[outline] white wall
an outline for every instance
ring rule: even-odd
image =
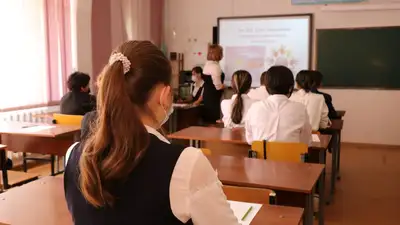
[[[204,53],[200,56],[192,54],[199,51],[205,53],[207,44],[212,41],[212,27],[217,24],[217,17],[232,16],[265,15],[281,14],[314,13],[314,28],[372,27],[377,26],[400,26],[400,10],[332,12],[321,11],[319,5],[305,6],[292,6],[289,0],[169,0],[166,7],[165,36],[169,51],[185,52],[185,69],[189,68],[204,61]],[[335,108],[347,111],[342,140],[348,142],[400,145],[400,120],[398,115],[400,111],[400,91],[376,90],[324,90],[333,96]],[[312,63],[315,65],[315,54]]]

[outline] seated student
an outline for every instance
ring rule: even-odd
[[[305,106],[299,103],[288,100],[294,88],[294,79],[291,70],[283,66],[273,66],[266,72],[266,78],[267,90],[270,96],[266,99],[256,102],[250,107],[245,120],[246,136],[247,141],[250,145],[254,141],[261,140],[287,142],[300,142],[310,144],[312,131],[307,112]]]
[[[262,100],[266,99],[269,95],[266,88],[265,81],[266,76],[266,72],[263,72],[260,78],[260,84],[261,86],[257,88],[253,89],[251,89],[247,95],[252,99],[257,100]]]
[[[64,177],[65,197],[75,225],[97,224],[95,225],[156,224],[175,225],[184,224],[208,225],[212,224],[239,225],[238,221],[230,207],[222,190],[221,185],[214,170],[207,159],[199,149],[172,144],[161,134],[157,131],[168,119],[172,110],[173,91],[171,87],[172,73],[170,62],[159,49],[149,41],[128,41],[119,46],[112,54],[103,74],[98,95],[98,122],[84,144],[78,143],[70,147]]]
[[[255,100],[250,99],[247,94],[251,88],[252,78],[249,72],[242,70],[237,70],[232,76],[232,87],[234,94],[231,99],[222,100],[221,104],[222,116],[223,114],[222,121],[226,128],[244,127],[244,122],[243,118],[245,118],[248,110]]]
[[[201,67],[197,66],[192,69],[192,80],[194,83],[191,96],[186,100],[183,102],[187,102],[192,104],[196,106],[201,104],[203,100],[203,90],[204,80],[202,79],[203,71]]]
[[[318,71],[311,71],[313,75],[313,86],[311,90],[311,92],[316,94],[320,94],[324,96],[325,102],[327,106],[329,111],[328,116],[331,119],[337,118],[337,113],[334,107],[332,102],[332,98],[329,94],[322,92],[321,92],[317,89],[320,88],[322,83],[323,77],[322,73]]]
[[[96,101],[94,96],[90,94],[89,84],[90,80],[90,76],[87,74],[79,72],[75,72],[69,76],[67,83],[69,92],[64,95],[61,100],[60,105],[60,111],[62,114],[77,115],[83,115],[95,109],[96,105]]]
[[[306,106],[312,128],[315,132],[320,129],[324,129],[330,126],[330,121],[328,115],[328,108],[325,102],[323,95],[315,94],[311,92],[313,85],[313,79],[311,71],[302,70],[297,74],[296,78],[296,82],[299,90],[293,94],[290,98],[290,100],[298,102],[303,104]]]

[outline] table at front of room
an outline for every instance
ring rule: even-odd
[[[7,151],[46,154],[51,155],[52,164],[51,167],[53,176],[55,174],[54,169],[54,160],[55,156],[63,157],[68,149],[74,141],[74,135],[80,131],[80,126],[45,124],[22,123],[18,122],[0,122],[0,143],[7,145]],[[8,188],[8,177],[6,168],[3,165],[2,172],[3,182],[6,189]],[[6,151],[0,149],[0,159],[6,159]],[[41,130],[31,130],[38,126],[49,126],[49,128]]]
[[[19,187],[15,188],[0,195],[0,223],[21,225],[26,224],[33,224],[48,225],[74,225],[67,207],[64,194],[63,182],[63,178],[59,177],[46,177]],[[263,205],[250,224],[253,225],[299,225],[303,214],[303,209],[299,208],[269,205]]]
[[[300,163],[286,162],[280,162],[269,160],[257,159],[220,155],[211,155],[207,157],[213,167],[217,172],[219,178],[223,184],[235,186],[259,188],[271,189],[275,191],[277,195],[277,204],[280,205],[300,207],[304,207],[305,211],[304,220],[306,225],[313,225],[313,199],[317,182],[320,194],[319,211],[319,225],[324,224],[324,170],[325,166],[321,164]]]

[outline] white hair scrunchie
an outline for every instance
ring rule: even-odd
[[[119,61],[121,61],[123,65],[123,70],[125,75],[130,69],[131,63],[128,58],[121,53],[119,52],[112,54],[109,59],[109,64],[110,66],[116,62]]]

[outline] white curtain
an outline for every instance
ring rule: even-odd
[[[2,53],[0,55],[0,82],[1,86],[0,91],[0,110],[30,105],[37,105],[45,103],[49,100],[48,97],[47,67],[45,21],[44,0],[2,0],[0,3],[0,26],[2,30],[0,37],[0,48]]]

